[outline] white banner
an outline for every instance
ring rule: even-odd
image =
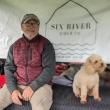
[[[110,1],[102,0],[101,1],[97,0],[85,0],[75,0],[77,1],[71,0],[61,0],[57,1],[53,0],[24,0],[19,4],[20,1],[16,0],[3,0],[5,1],[0,1],[0,52],[0,58],[6,58],[9,47],[12,43],[20,37],[21,37],[22,33],[20,27],[20,22],[24,14],[29,13],[34,13],[40,18],[41,24],[40,29],[40,33],[49,39],[53,44],[55,49],[57,61],[62,62],[82,62],[91,54],[95,53],[101,55],[106,62],[110,64],[110,29],[110,7]]]

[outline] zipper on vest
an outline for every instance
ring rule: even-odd
[[[30,42],[27,48],[26,59],[26,68],[25,72],[26,80],[27,84],[26,82],[27,86],[29,84],[28,71],[28,64],[29,62],[32,58],[31,59],[32,55],[32,49],[30,47]]]
[[[25,74],[26,78],[26,85],[28,85],[29,80],[28,77],[28,73],[27,75],[28,71],[28,65],[26,64]]]

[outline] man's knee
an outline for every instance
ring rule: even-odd
[[[6,107],[12,103],[10,92],[8,90],[6,84],[3,86],[4,87],[0,89],[0,110],[4,109]]]
[[[35,107],[40,108],[37,110],[49,110],[50,106],[51,107],[53,101],[52,97],[53,99],[53,92],[51,86],[47,85],[44,85],[44,86],[37,90],[34,94],[30,102],[31,102],[31,103],[33,110],[35,109],[33,108],[37,108]]]

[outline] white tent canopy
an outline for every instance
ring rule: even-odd
[[[12,43],[20,37],[21,37],[22,33],[20,27],[20,23],[22,18],[24,14],[28,13],[32,13],[36,14],[39,18],[41,22],[40,29],[40,33],[49,39],[53,44],[55,48],[57,61],[68,62],[82,62],[91,54],[95,53],[101,55],[106,62],[110,64],[110,10],[110,1],[108,0],[77,0],[57,0],[59,1],[51,0],[21,0],[23,1],[17,0],[1,0],[0,3],[0,58],[6,58],[9,47]]]

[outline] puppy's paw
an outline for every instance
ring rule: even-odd
[[[82,104],[86,104],[87,102],[87,100],[81,100],[80,103]]]
[[[79,98],[81,99],[80,102],[82,104],[86,104],[87,102],[86,96],[83,96]]]
[[[97,97],[99,98],[94,98],[95,102],[100,102],[101,101],[101,97]]]

